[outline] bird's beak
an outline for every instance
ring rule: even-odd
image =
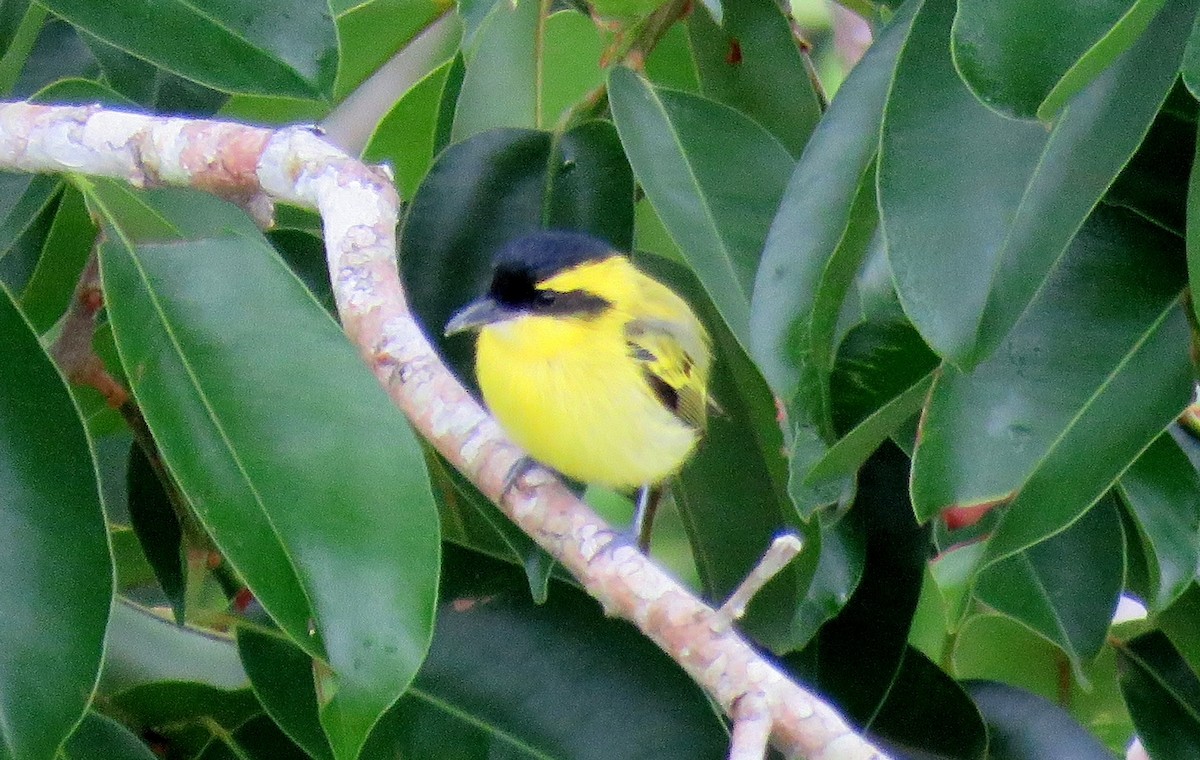
[[[449,336],[462,332],[479,328],[485,325],[504,319],[509,316],[508,310],[490,297],[485,296],[469,304],[456,313],[447,323],[444,330],[444,335]]]

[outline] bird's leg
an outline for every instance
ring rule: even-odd
[[[643,485],[639,490],[631,531],[636,540],[638,548],[644,553],[649,552],[653,522],[663,494],[663,487],[657,486]]]

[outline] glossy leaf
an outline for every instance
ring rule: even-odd
[[[473,36],[468,36],[463,48],[466,64],[466,71],[459,96],[452,129],[452,141],[460,142],[487,130],[499,127],[536,128],[540,126],[538,69],[539,35],[545,30],[539,0],[511,0],[507,2],[496,2]]]
[[[68,740],[58,756],[64,760],[155,760],[156,756],[151,749],[126,727],[109,717],[90,711]]]
[[[836,617],[824,625],[817,637],[799,657],[788,659],[855,722],[866,725],[878,711],[897,678],[908,647],[907,638],[918,600],[929,550],[929,530],[916,525],[905,491],[895,485],[904,482],[909,461],[895,446],[885,445],[869,460],[860,474],[856,500],[845,518],[857,521],[866,537],[866,560],[864,573],[852,597]]]
[[[948,507],[983,504],[1013,498],[989,545],[990,558],[997,559],[1029,546],[1069,525],[1100,496],[1189,401],[1191,393],[1188,328],[1178,301],[1182,282],[1177,238],[1121,210],[1100,207],[1076,240],[1046,286],[996,354],[969,375],[946,365],[933,386],[914,460],[912,490],[916,512],[924,521]]]
[[[983,760],[988,757],[988,735],[982,716],[962,687],[918,650],[910,646],[905,653],[901,666],[884,702],[870,722],[867,735],[897,756],[937,757],[946,760]]]
[[[238,0],[211,1],[200,8],[182,0],[170,0],[153,4],[124,0],[100,4],[85,0],[49,0],[45,5],[72,24],[109,43],[161,67],[220,90],[290,97],[328,97],[332,91],[337,63],[337,40],[328,5],[284,0],[269,2],[242,2]]]
[[[854,69],[816,129],[790,179],[769,232],[755,278],[750,309],[749,350],[777,396],[787,402],[792,440],[793,496],[804,513],[835,499],[837,494],[799,488],[815,463],[825,454],[833,435],[827,386],[834,350],[829,316],[837,314],[837,303],[845,295],[846,279],[856,271],[864,251],[855,242],[875,227],[872,162],[878,143],[878,127],[896,58],[918,4],[914,2],[898,15]],[[818,302],[826,309],[818,313]]]
[[[935,352],[964,369],[974,366],[997,348],[1052,274],[1068,243],[1141,141],[1175,79],[1187,26],[1195,11],[1195,0],[1169,0],[1144,36],[1081,93],[1048,133],[1041,125],[1002,118],[979,103],[959,80],[947,52],[954,5],[946,0],[930,0],[922,7],[900,59],[882,131],[879,183],[882,222],[888,242],[888,255],[905,310]]]
[[[610,242],[618,249],[629,250],[632,240],[633,206],[633,178],[612,126],[604,122],[587,122],[559,136],[531,130],[492,130],[450,147],[440,155],[411,202],[403,222],[400,267],[405,286],[418,319],[461,379],[473,378],[473,344],[467,337],[442,338],[444,325],[456,310],[485,291],[491,276],[491,257],[508,240],[543,227],[582,230]]]
[[[249,682],[232,639],[175,624],[119,597],[113,605],[111,619],[105,640],[105,659],[98,692],[105,697],[112,697],[167,683],[182,683],[194,686],[192,693],[222,693],[226,696],[248,690]],[[186,711],[187,706],[180,704],[157,705],[160,710]]]
[[[187,571],[181,526],[172,506],[166,488],[140,446],[134,444],[130,453],[127,477],[129,498],[128,503],[130,522],[157,581],[174,611],[176,622],[182,624],[185,619],[185,599]]]
[[[702,94],[730,106],[749,116],[770,131],[793,156],[798,156],[821,115],[820,105],[807,64],[787,18],[773,0],[743,0],[727,7],[718,25],[709,13],[692,13],[686,22],[700,78]]]
[[[446,6],[438,0],[369,0],[365,3],[354,0],[331,0],[330,5],[336,27],[340,57],[334,94],[339,100],[347,96],[402,49],[412,43],[416,36],[446,11]],[[387,29],[387,34],[381,34],[380,29]]]
[[[556,128],[577,104],[582,105],[587,97],[595,98],[597,89],[604,83],[604,73],[601,67],[604,45],[598,25],[593,18],[575,10],[553,12],[546,18],[539,64],[539,125],[544,128]]]
[[[34,176],[2,173],[0,177],[0,275],[0,280],[14,295],[22,292],[33,275],[55,215],[62,185],[58,178],[47,176]]]
[[[964,80],[984,103],[1004,114],[1021,118],[1051,119],[1077,93],[1137,39],[1163,4],[1163,0],[1103,0],[1099,2],[1032,2],[1028,0],[967,0],[960,2],[953,33],[954,61]]]
[[[253,690],[266,711],[286,734],[311,757],[321,760],[329,760],[332,756],[329,742],[321,729],[319,718],[319,698],[311,675],[313,664],[311,657],[282,638],[247,626],[240,626],[237,631],[238,654],[249,677]]]
[[[454,76],[461,84],[462,68],[461,60],[456,59],[445,63],[412,87],[392,108],[379,123],[363,151],[363,160],[373,163],[387,161],[395,171],[397,188],[404,198],[412,198],[441,147],[438,143],[438,126],[448,101],[451,108],[457,92]]]
[[[1193,670],[1200,673],[1200,627],[1195,624],[1196,619],[1200,619],[1200,585],[1193,581],[1173,604],[1157,616],[1158,624]]]
[[[20,302],[23,311],[38,332],[45,332],[66,310],[72,297],[79,275],[90,252],[97,230],[88,216],[81,194],[72,188],[67,188],[57,209],[36,267],[21,294]]]
[[[1170,433],[1164,433],[1132,464],[1119,481],[1117,491],[1134,516],[1137,535],[1134,539],[1140,541],[1147,559],[1150,578],[1150,596],[1144,601],[1154,610],[1163,610],[1183,593],[1194,578],[1200,562],[1200,476]]]
[[[110,238],[101,248],[101,270],[117,343],[135,394],[168,465],[208,532],[266,609],[293,640],[328,663],[323,679],[322,723],[338,758],[353,758],[379,715],[401,695],[422,659],[430,632],[438,547],[437,527],[419,445],[336,325],[260,237],[206,236],[246,222],[218,201],[177,193],[133,197],[104,183],[91,189],[89,200],[104,217]],[[166,231],[177,242],[156,242]],[[127,216],[113,212],[123,202]],[[254,307],[255,320],[243,318]]]
[[[1082,666],[1097,655],[1104,643],[1125,575],[1120,516],[1111,499],[1104,499],[1065,531],[992,565],[982,572],[974,592],[983,603],[1019,621],[1060,648],[1068,657],[1077,680],[1087,683]],[[1080,574],[1079,568],[1086,568],[1086,574]]]
[[[638,180],[671,235],[731,330],[744,347],[748,344],[750,294],[766,234],[794,162],[780,143],[760,126],[734,110],[704,98],[677,91],[657,88],[628,69],[617,67],[611,71],[608,84],[611,107],[621,141]]]
[[[1118,647],[1121,686],[1143,744],[1153,758],[1200,758],[1200,679],[1188,666],[1163,633],[1152,632],[1129,641]]]
[[[968,681],[963,685],[984,717],[989,733],[988,757],[998,760],[1042,760],[1053,757],[1077,760],[1115,760],[1115,756],[1064,711],[1051,702],[1021,689],[989,681]]]
[[[1185,235],[1185,222],[1188,211],[1189,181],[1196,140],[1196,123],[1195,102],[1181,85],[1176,84],[1137,151],[1103,198],[1103,202],[1128,208],[1181,236]]]
[[[509,566],[448,546],[437,627],[430,655],[411,691],[381,723],[364,751],[364,758],[407,756],[471,758],[503,757],[583,760],[617,758],[723,758],[729,739],[703,694],[668,658],[626,624],[605,617],[594,601],[564,584],[554,583],[546,605],[531,604],[522,574]]]
[[[4,728],[0,738],[0,756],[7,758],[49,758],[83,715],[97,679],[114,580],[93,455],[75,405],[61,377],[6,289],[0,287],[0,424],[0,524],[8,549],[0,554],[0,572],[5,581],[0,599],[0,702]]]

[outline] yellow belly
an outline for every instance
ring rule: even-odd
[[[479,335],[476,365],[477,377],[486,403],[509,435],[534,458],[570,478],[615,488],[627,488],[656,483],[677,472],[696,445],[698,433],[658,402],[637,366],[624,358],[624,342],[598,345],[593,341],[559,343],[556,351],[522,351],[529,344],[513,335],[514,324],[485,327]]]

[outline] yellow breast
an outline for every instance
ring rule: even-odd
[[[698,442],[699,433],[660,404],[638,366],[630,360],[620,324],[526,316],[485,327],[479,335],[475,370],[484,400],[509,435],[535,459],[571,478],[616,488],[638,487],[658,482],[677,472]]]

